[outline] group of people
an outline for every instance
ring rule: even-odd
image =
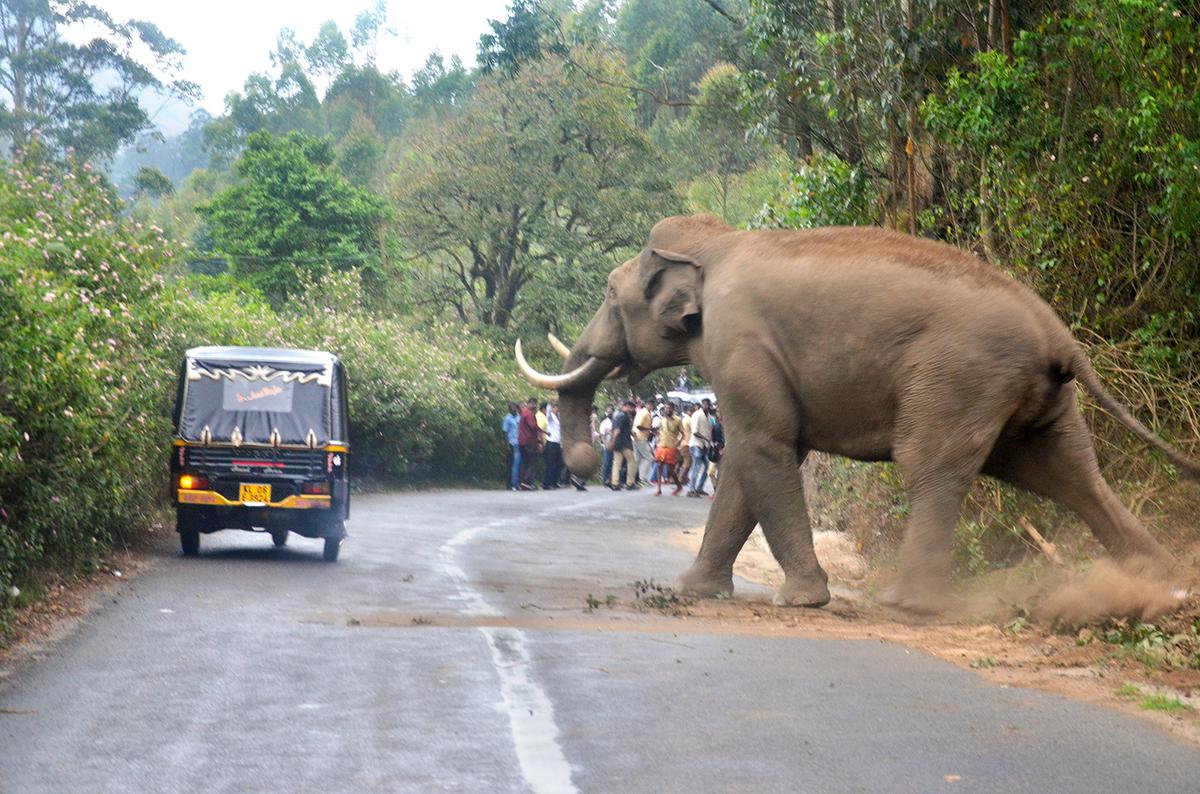
[[[662,495],[663,484],[674,483],[673,495],[678,495],[686,488],[689,497],[704,497],[706,483],[711,479],[714,492],[719,474],[719,463],[725,447],[724,431],[716,407],[706,398],[695,404],[676,403],[657,397],[651,401],[627,399],[619,407],[609,404],[596,432],[603,454],[602,481],[614,490],[630,490],[647,485],[655,485],[655,495]]]
[[[602,419],[593,408],[591,420],[592,440],[600,447],[603,463],[601,482],[613,490],[632,490],[653,485],[657,496],[662,494],[664,485],[674,484],[673,495],[706,496],[709,482],[715,494],[725,437],[718,410],[709,398],[695,403],[673,402],[657,396],[652,400],[628,399],[619,405],[606,404]],[[557,401],[553,399],[540,403],[533,397],[521,404],[510,402],[501,427],[508,445],[507,487],[514,491],[550,490],[570,485],[581,491],[587,490],[584,481],[567,470],[562,456],[561,431]]]
[[[570,474],[564,463],[561,444],[561,428],[557,401],[551,400],[538,404],[536,398],[531,397],[523,404],[510,402],[502,426],[508,445],[508,489],[514,491],[528,491],[537,490],[536,482],[539,465],[541,469],[541,488],[551,490],[569,484],[581,491],[587,490],[583,480]]]

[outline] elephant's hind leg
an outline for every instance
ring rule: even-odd
[[[676,589],[684,593],[701,596],[712,596],[733,591],[733,566],[737,556],[755,526],[755,519],[736,471],[727,457],[723,467],[721,488],[717,492],[707,520],[701,547],[695,562],[677,581]]]
[[[954,416],[924,416],[910,423],[911,430],[895,448],[894,458],[906,482],[910,500],[910,514],[901,550],[899,578],[893,588],[884,599],[911,611],[934,613],[943,612],[950,587],[953,538],[963,499],[980,471],[998,436],[1004,420],[969,407]]]
[[[1142,554],[1164,564],[1170,565],[1170,556],[1117,498],[1100,473],[1089,430],[1077,407],[1072,403],[1051,425],[1017,437],[1002,439],[985,464],[984,472],[1031,492],[1054,499],[1078,515],[1113,556],[1121,558]]]

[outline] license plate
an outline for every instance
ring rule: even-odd
[[[268,503],[270,500],[270,492],[271,488],[269,484],[251,484],[241,483],[239,489],[239,501],[246,503]]]

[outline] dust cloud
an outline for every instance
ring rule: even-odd
[[[1159,566],[1139,557],[1120,562],[1107,559],[1100,560],[1083,574],[1069,576],[1042,599],[1034,613],[1038,618],[1052,624],[1067,626],[1079,626],[1104,618],[1130,618],[1147,621],[1177,609],[1190,594],[1183,582],[1195,576],[1165,575]]]

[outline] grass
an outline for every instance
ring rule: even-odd
[[[1116,695],[1124,699],[1132,699],[1142,696],[1141,688],[1138,685],[1131,682],[1126,682],[1114,692]]]
[[[1115,690],[1115,694],[1122,699],[1131,701],[1140,700],[1138,706],[1143,710],[1167,713],[1172,713],[1193,711],[1194,707],[1182,701],[1177,697],[1159,693],[1144,693],[1140,686],[1131,682],[1127,682]]]
[[[1189,704],[1183,702],[1177,697],[1169,696],[1161,694],[1149,694],[1144,697],[1139,705],[1140,708],[1144,710],[1164,712],[1169,713],[1183,711],[1191,711],[1195,708]]]

